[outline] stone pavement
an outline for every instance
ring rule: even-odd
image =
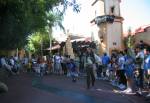
[[[89,90],[86,89],[86,82],[84,78],[81,78],[75,83],[72,82],[71,78],[63,76],[48,75],[41,78],[32,74],[22,74],[18,76],[13,76],[8,79],[7,83],[9,88],[9,92],[8,93],[0,94],[0,103],[64,103],[113,103],[145,103],[145,101],[143,97],[139,97],[134,95],[129,95],[121,94],[114,92],[116,88],[112,87],[109,83],[105,81],[97,80],[96,83],[95,88],[93,88]]]

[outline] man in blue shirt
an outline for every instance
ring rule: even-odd
[[[108,53],[104,53],[103,57],[102,55],[102,60],[103,70],[102,68],[103,77],[106,77],[106,73],[107,67],[110,61],[110,57],[106,54]]]

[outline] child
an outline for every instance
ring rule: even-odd
[[[76,78],[78,77],[77,69],[75,63],[73,59],[70,59],[70,63],[68,65],[71,77],[72,77],[72,82],[76,82]]]
[[[117,66],[115,62],[113,61],[111,61],[108,66],[109,74],[109,79],[112,85],[114,86],[118,86],[118,80],[116,79],[118,79],[116,75],[116,68]]]

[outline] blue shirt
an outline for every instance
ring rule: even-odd
[[[150,69],[150,56],[149,54],[145,60],[144,67],[146,69]]]
[[[102,64],[104,65],[108,65],[110,60],[109,56],[103,56],[102,59]]]
[[[133,70],[135,67],[134,63],[134,59],[130,56],[127,56],[126,54],[125,59],[125,69],[128,70]]]
[[[72,62],[68,64],[69,68],[71,71],[71,72],[75,72],[76,71],[76,67],[75,63]]]

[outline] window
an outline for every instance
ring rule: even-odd
[[[117,45],[117,43],[115,42],[113,42],[113,45]]]
[[[115,6],[112,6],[110,10],[111,10],[111,14],[114,14]]]

